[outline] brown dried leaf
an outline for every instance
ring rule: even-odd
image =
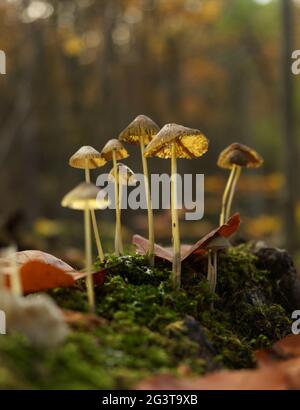
[[[206,235],[193,245],[188,247],[184,244],[181,248],[182,262],[184,262],[191,257],[201,256],[207,252],[205,246],[210,240],[219,235],[225,237],[229,237],[236,232],[240,225],[240,216],[238,212],[228,219],[228,221],[223,225],[213,230]],[[149,246],[149,241],[145,238],[139,235],[134,235],[132,242],[136,247],[137,252],[142,255],[144,255],[148,252]],[[172,251],[156,244],[155,243],[154,249],[155,257],[160,260],[172,263]]]

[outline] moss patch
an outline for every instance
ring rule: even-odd
[[[20,335],[0,336],[0,387],[5,388],[37,388],[96,389],[130,388],[139,380],[154,373],[169,372],[178,375],[187,370],[193,374],[201,374],[217,368],[242,368],[255,366],[253,355],[255,349],[267,346],[290,332],[290,313],[285,306],[274,303],[276,288],[267,270],[257,269],[255,257],[248,246],[243,245],[231,249],[219,257],[217,296],[210,294],[205,277],[206,263],[186,266],[183,270],[183,285],[179,292],[173,293],[169,278],[171,273],[161,264],[152,269],[148,266],[147,259],[141,256],[130,255],[119,258],[109,256],[104,266],[108,269],[104,286],[96,289],[97,313],[108,320],[107,324],[93,328],[89,331],[82,329],[73,330],[65,343],[54,350],[40,350],[33,348],[25,338]],[[49,293],[62,308],[87,311],[87,305],[83,282],[73,289],[57,289]],[[214,299],[215,309],[211,311],[210,306]]]

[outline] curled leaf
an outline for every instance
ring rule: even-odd
[[[227,238],[237,231],[240,225],[240,217],[239,213],[235,213],[234,215],[230,217],[226,223],[215,229],[210,232],[193,245],[188,247],[184,244],[181,248],[181,261],[184,262],[191,258],[201,256],[207,252],[205,248],[209,241],[218,236],[222,236]],[[173,256],[171,251],[159,245],[155,244],[154,249],[155,258],[161,260],[165,262],[172,263]],[[142,255],[147,254],[149,247],[149,241],[145,238],[139,235],[134,235],[132,242],[136,247],[137,252]]]

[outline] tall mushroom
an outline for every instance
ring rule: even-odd
[[[114,174],[118,176],[117,165],[117,161],[128,157],[129,155],[127,151],[121,142],[116,139],[111,139],[105,145],[101,152],[102,157],[107,161],[113,161]],[[116,217],[115,240],[115,252],[117,256],[121,255],[123,252],[122,231],[121,226],[121,216],[119,202],[119,185],[118,178],[115,178],[115,201]]]
[[[177,158],[183,158],[190,159],[199,157],[206,153],[208,149],[208,139],[198,130],[185,127],[181,125],[173,124],[166,124],[148,145],[144,153],[146,157],[156,156],[160,158],[171,158],[171,204],[172,226],[173,250],[173,285],[175,289],[179,289],[181,282],[181,263],[180,240],[177,205],[177,186],[176,182],[177,170]]]
[[[217,164],[221,168],[230,169],[231,171],[223,194],[222,201],[222,207],[220,217],[220,225],[224,224],[230,215],[233,198],[237,183],[241,173],[242,167],[249,168],[257,168],[261,166],[263,162],[262,157],[254,150],[245,145],[237,143],[234,143],[230,145],[220,153]]]
[[[98,199],[97,196],[101,190],[94,185],[95,184],[83,182],[64,196],[60,205],[71,209],[84,211],[85,245],[85,254],[86,272],[87,274],[86,281],[88,301],[91,312],[95,310],[95,300],[92,273],[92,248],[90,211],[93,210],[106,208],[109,203],[107,198]]]
[[[90,146],[82,146],[69,160],[69,165],[74,168],[85,169],[85,183],[91,183],[90,173],[90,169],[94,169],[105,165],[106,161],[97,150]],[[98,226],[94,209],[91,209],[91,217],[94,234],[99,258],[102,263],[104,260],[104,254],[101,242]]]
[[[159,127],[153,120],[148,117],[144,115],[139,115],[120,133],[119,138],[120,141],[124,141],[133,144],[139,144],[141,153],[145,185],[146,198],[148,213],[148,228],[149,250],[149,259],[152,266],[154,265],[154,235],[153,212],[152,208],[150,187],[149,180],[149,176],[147,160],[144,155],[145,147],[153,138],[159,131]]]

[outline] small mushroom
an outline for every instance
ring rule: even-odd
[[[208,262],[207,279],[210,285],[210,292],[215,293],[217,281],[217,254],[219,250],[225,249],[230,247],[230,242],[225,237],[218,235],[218,236],[211,237],[213,238],[205,244],[205,248],[208,252]]]
[[[114,175],[118,175],[117,166],[117,161],[128,157],[129,155],[127,151],[120,141],[116,139],[111,139],[105,145],[101,152],[102,157],[107,161],[113,161]],[[121,223],[121,216],[119,204],[119,182],[117,177],[115,180],[115,199],[116,219],[115,242],[115,252],[119,257],[123,252],[122,234]]]
[[[152,266],[154,265],[154,233],[153,212],[152,208],[150,187],[149,180],[149,176],[147,160],[144,155],[145,147],[153,138],[159,131],[159,127],[153,120],[148,117],[144,115],[139,115],[121,132],[119,136],[119,140],[133,144],[139,144],[142,158],[142,162],[145,184],[146,199],[148,212],[148,228],[149,250],[149,259]]]
[[[97,150],[90,146],[82,146],[69,160],[69,165],[74,168],[85,169],[85,183],[91,183],[90,174],[90,169],[94,169],[102,166],[106,164],[106,161]],[[91,209],[91,216],[93,229],[99,258],[102,263],[104,260],[104,254],[101,242],[98,226],[94,209]]]
[[[98,194],[102,191],[91,183],[83,182],[64,196],[60,205],[71,209],[84,211],[85,242],[86,268],[87,277],[86,278],[86,282],[89,306],[91,311],[95,311],[95,300],[92,273],[92,252],[91,229],[90,211],[93,210],[106,208],[109,203],[108,199],[103,197],[100,200]]]
[[[117,163],[117,175],[120,187],[121,186],[126,186],[124,185],[132,186],[136,185],[137,181],[137,180],[134,173],[129,167],[124,164],[120,163]],[[115,170],[116,169],[112,168],[109,174],[108,179],[111,181],[115,181]]]
[[[220,153],[217,164],[221,168],[230,169],[231,171],[223,194],[222,201],[222,207],[220,217],[220,225],[224,224],[230,215],[233,198],[237,183],[241,173],[242,167],[249,168],[257,168],[261,166],[263,162],[262,157],[254,150],[245,145],[234,143],[230,145]]]
[[[4,278],[6,274],[9,274],[10,279],[10,283],[11,293],[16,296],[21,296],[23,292],[21,279],[17,261],[17,249],[15,245],[10,245],[0,251],[0,290],[5,288],[5,280]]]
[[[121,217],[122,201],[123,187],[126,186],[132,186],[136,185],[137,181],[137,180],[133,171],[127,166],[121,163],[117,163],[117,176],[119,191],[119,199],[120,219]],[[116,177],[115,170],[116,169],[112,168],[109,174],[108,179],[111,181],[115,182]]]
[[[199,157],[206,153],[208,149],[208,139],[198,130],[185,127],[181,125],[173,124],[166,124],[148,145],[144,153],[146,157],[156,156],[160,158],[171,158],[171,203],[172,225],[173,249],[173,285],[175,289],[179,289],[181,282],[181,263],[180,240],[177,205],[177,186],[176,182],[177,168],[176,158],[184,158],[189,159]]]

